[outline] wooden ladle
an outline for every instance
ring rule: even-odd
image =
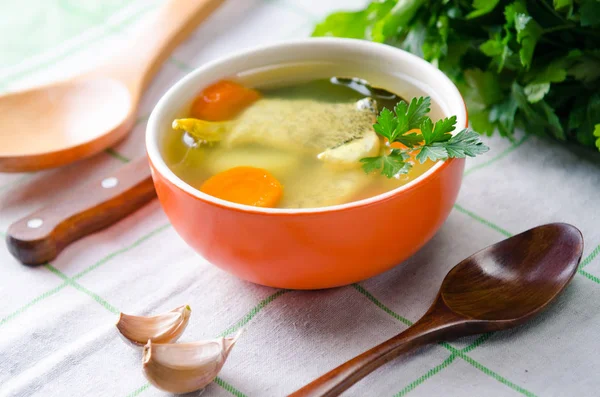
[[[94,154],[114,144],[125,136],[133,125],[138,103],[145,87],[170,53],[205,18],[220,4],[223,0],[169,0],[129,49],[109,64],[73,79],[25,91],[0,96],[0,172],[15,172],[30,171],[63,165]]]
[[[421,319],[405,331],[341,365],[290,395],[290,397],[326,397],[337,396],[380,366],[407,352],[424,345],[463,336],[510,328],[523,323],[544,309],[567,285],[577,270],[583,249],[583,238],[581,232],[573,226],[561,222],[537,227],[488,247],[464,260],[454,267],[446,276],[434,303]]]

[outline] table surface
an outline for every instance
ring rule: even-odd
[[[140,352],[127,347],[117,335],[113,324],[118,313],[158,313],[188,303],[194,310],[183,341],[211,338],[247,327],[216,381],[206,388],[204,396],[279,396],[290,392],[328,370],[408,327],[426,311],[447,271],[460,260],[483,247],[534,226],[553,221],[571,222],[582,230],[586,244],[581,267],[567,291],[542,315],[514,330],[473,337],[430,347],[380,368],[347,392],[348,396],[512,396],[592,396],[600,394],[600,257],[599,197],[600,177],[598,158],[581,149],[566,149],[552,142],[523,135],[513,142],[498,138],[486,139],[492,151],[467,163],[463,186],[454,209],[439,233],[420,252],[391,271],[355,285],[324,291],[305,292],[276,290],[242,281],[210,265],[186,246],[173,230],[156,200],[120,223],[71,245],[53,263],[35,269],[22,266],[11,257],[4,245],[0,246],[0,396],[148,396],[165,394],[150,386],[142,375]],[[0,233],[12,222],[91,178],[102,176],[144,153],[143,136],[147,116],[165,89],[195,67],[224,54],[260,44],[308,36],[316,22],[334,9],[362,7],[364,0],[230,0],[172,54],[144,96],[135,128],[126,141],[88,160],[59,169],[27,174],[0,174]],[[114,53],[161,2],[144,0],[22,0],[0,3],[0,90],[10,91],[78,73]]]

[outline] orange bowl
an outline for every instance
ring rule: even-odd
[[[425,61],[401,50],[381,44],[349,39],[318,38],[284,43],[250,50],[215,61],[197,69],[170,89],[158,103],[148,122],[146,144],[154,181],[159,200],[175,229],[188,244],[213,264],[241,278],[268,286],[293,289],[315,289],[341,286],[368,278],[394,267],[409,257],[430,240],[446,219],[458,195],[464,167],[464,159],[454,159],[438,163],[424,174],[404,186],[374,197],[341,205],[309,209],[277,209],[259,208],[227,202],[205,194],[184,182],[169,169],[162,157],[161,141],[169,131],[171,122],[202,88],[223,78],[236,78],[248,84],[271,83],[337,75],[359,77],[407,97],[429,95],[432,99],[432,114],[434,118],[456,115],[459,126],[467,126],[467,116],[464,102],[455,86],[445,75]]]

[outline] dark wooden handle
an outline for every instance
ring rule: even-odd
[[[464,321],[446,308],[439,298],[427,313],[418,321],[405,331],[346,362],[293,393],[287,397],[331,397],[338,396],[354,384],[384,364],[406,353],[425,345],[443,340],[453,332],[451,331],[461,325]]]
[[[63,200],[51,204],[21,219],[10,226],[6,238],[8,249],[14,257],[26,265],[40,265],[52,260],[69,244],[91,233],[95,232],[112,224],[138,209],[156,196],[147,159],[145,157],[124,166],[104,177],[74,190]]]

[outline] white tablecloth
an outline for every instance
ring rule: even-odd
[[[116,225],[73,244],[47,267],[25,268],[10,256],[4,245],[0,246],[0,396],[152,396],[165,394],[148,385],[142,373],[140,352],[127,347],[118,337],[113,324],[118,312],[158,313],[186,303],[193,307],[192,317],[182,342],[228,334],[244,326],[248,329],[233,350],[218,379],[206,389],[204,396],[279,396],[292,391],[335,366],[403,330],[426,311],[447,271],[461,259],[492,243],[539,224],[555,221],[571,222],[583,231],[586,243],[581,269],[565,293],[541,316],[514,330],[436,345],[382,367],[347,392],[348,396],[514,396],[600,396],[600,225],[600,167],[597,155],[533,137],[524,137],[513,143],[497,138],[487,140],[492,150],[487,155],[468,161],[463,186],[454,211],[438,234],[414,257],[385,274],[349,287],[313,292],[281,291],[244,282],[210,265],[186,246],[173,230],[156,200]],[[364,0],[230,0],[177,49],[159,73],[140,104],[139,121],[130,136],[119,145],[88,160],[59,169],[29,174],[0,174],[0,231],[5,231],[12,222],[79,185],[144,154],[143,136],[146,118],[163,91],[197,65],[243,48],[309,35],[315,22],[334,9],[362,7]],[[79,72],[113,53],[160,2],[141,0],[117,1],[25,0],[0,3],[0,89],[15,90]]]

